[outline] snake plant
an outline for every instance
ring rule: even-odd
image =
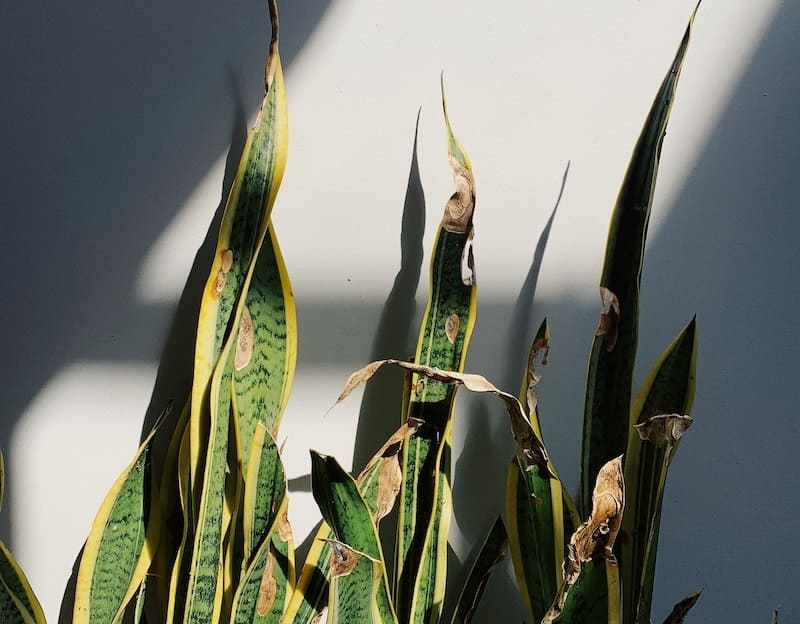
[[[476,317],[474,237],[475,179],[470,159],[453,130],[441,85],[448,160],[456,189],[447,201],[431,252],[429,293],[413,360],[386,359],[369,364],[349,377],[338,403],[385,365],[403,368],[406,377],[398,427],[357,475],[348,474],[334,458],[312,450],[312,491],[323,518],[298,576],[292,531],[287,517],[288,487],[277,437],[293,379],[297,350],[297,326],[293,293],[271,217],[283,175],[287,153],[287,115],[276,2],[268,0],[272,29],[260,112],[249,133],[226,205],[199,309],[192,386],[178,409],[167,408],[103,500],[78,561],[72,616],[73,624],[133,622],[200,624],[436,623],[443,617],[447,566],[447,542],[452,513],[451,464],[456,389],[495,395],[504,406],[516,449],[507,473],[506,526],[498,514],[451,609],[453,624],[470,622],[492,571],[509,549],[522,598],[533,623],[646,624],[650,620],[660,516],[667,471],[691,418],[697,350],[696,322],[692,320],[660,356],[632,401],[632,376],[638,336],[638,299],[647,227],[662,144],[690,34],[691,22],[654,102],[634,151],[612,217],[600,287],[602,309],[588,361],[580,493],[574,503],[545,447],[536,387],[550,347],[549,325],[543,321],[530,350],[519,396],[503,391],[482,376],[463,372]],[[13,623],[44,623],[43,612],[18,564],[0,543],[0,621]],[[384,552],[378,526],[397,505],[398,522],[393,562]],[[681,600],[665,622],[680,623],[699,595]],[[3,479],[0,460],[0,502]]]

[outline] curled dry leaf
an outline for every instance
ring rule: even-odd
[[[605,464],[599,471],[592,497],[592,511],[590,517],[576,529],[572,536],[568,547],[567,558],[564,563],[564,580],[553,604],[543,618],[542,624],[550,624],[559,616],[564,606],[570,589],[577,581],[581,572],[582,564],[594,560],[605,560],[616,564],[613,552],[613,546],[621,524],[625,498],[622,464],[622,455]]]
[[[538,403],[538,398],[535,392],[535,389],[539,382],[541,377],[536,370],[536,360],[541,352],[541,365],[547,365],[550,346],[549,345],[549,329],[547,325],[547,320],[545,319],[530,348],[527,365],[527,383],[526,400],[529,414],[534,414]]]
[[[378,468],[378,492],[377,496],[375,520],[376,524],[391,511],[401,487],[402,481],[402,471],[398,457],[404,441],[422,425],[422,420],[411,418],[391,436],[360,473],[357,479],[359,485]]]
[[[652,417],[639,424],[634,426],[641,439],[652,443],[657,446],[669,445],[671,446],[675,444],[692,424],[693,420],[690,416],[677,414],[660,414]]]
[[[620,306],[617,295],[606,287],[600,286],[601,306],[601,312],[599,324],[595,336],[606,336],[605,345],[608,352],[613,351],[617,341],[619,328]]]
[[[464,166],[454,157],[450,154],[449,161],[454,179],[456,190],[447,202],[441,223],[441,227],[449,232],[461,234],[468,234],[472,227],[472,220],[475,203],[475,183],[472,171]]]
[[[337,578],[350,574],[364,554],[351,548],[345,544],[336,540],[331,539],[326,541],[331,545],[331,574],[332,578]]]
[[[482,375],[454,372],[394,359],[374,361],[352,374],[348,379],[342,392],[336,401],[335,405],[347,398],[358,386],[368,381],[382,366],[389,365],[397,366],[431,379],[444,383],[460,385],[473,392],[494,394],[502,400],[510,419],[512,433],[517,444],[517,456],[522,468],[526,470],[538,465],[542,477],[553,476],[548,467],[548,455],[546,449],[533,430],[518,399],[514,396],[499,389]]]
[[[663,624],[683,624],[685,617],[698,600],[702,592],[702,589],[687,596],[675,604],[671,612],[665,620]],[[773,621],[778,622],[775,618]]]

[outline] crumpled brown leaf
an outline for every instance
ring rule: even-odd
[[[454,372],[395,359],[386,359],[372,362],[350,375],[342,392],[335,402],[334,406],[344,400],[360,385],[367,382],[380,368],[386,365],[397,366],[429,378],[445,383],[460,385],[473,392],[494,394],[502,400],[510,419],[512,433],[517,444],[517,458],[524,470],[538,465],[542,477],[553,476],[548,467],[548,455],[543,443],[537,438],[521,404],[516,397],[499,389],[483,376],[475,374]]]

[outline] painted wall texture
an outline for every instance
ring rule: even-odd
[[[309,446],[359,466],[398,421],[399,376],[382,373],[365,392],[325,415],[349,372],[376,357],[411,356],[427,287],[427,254],[451,185],[437,83],[443,69],[453,126],[472,158],[477,184],[475,244],[480,310],[467,367],[514,391],[532,332],[546,314],[553,332],[551,357],[539,389],[545,434],[561,476],[576,488],[586,358],[599,309],[597,288],[609,215],[635,139],[685,26],[694,2],[437,2],[372,3],[308,1],[280,3],[291,131],[288,167],[274,219],[295,289],[301,334],[297,380],[283,425],[295,532],[305,535],[318,519],[308,488]],[[0,525],[55,622],[64,584],[103,495],[135,449],[145,413],[184,393],[191,371],[192,322],[209,247],[194,255],[207,235],[259,99],[269,25],[262,1],[54,2],[31,0],[0,7],[0,62],[5,88],[0,103],[0,177],[4,234],[0,318],[4,333],[0,443],[8,459],[9,497]],[[775,607],[787,622],[800,619],[794,478],[798,465],[798,274],[800,102],[800,4],[789,0],[706,0],[701,7],[665,142],[644,267],[637,383],[668,341],[697,313],[700,338],[695,419],[672,468],[664,507],[654,615],[662,618],[677,598],[704,586],[693,621],[766,622]],[[456,586],[474,546],[502,506],[511,441],[500,405],[462,395],[458,400],[451,569]],[[478,622],[525,618],[508,565],[492,579]],[[567,163],[571,162],[561,205],[552,211]]]

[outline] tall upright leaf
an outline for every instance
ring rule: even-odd
[[[284,83],[278,48],[278,18],[275,0],[269,0],[272,34],[265,74],[265,93],[255,125],[249,132],[222,219],[216,250],[201,303],[195,351],[194,375],[191,395],[190,444],[191,470],[193,487],[197,487],[198,473],[202,473],[203,449],[209,433],[206,401],[211,377],[224,344],[232,328],[238,327],[241,318],[232,319],[246,282],[252,280],[252,264],[266,235],[271,212],[285,168],[288,130]]]
[[[628,440],[631,387],[635,356],[638,339],[639,291],[646,236],[661,150],[677,84],[688,46],[694,11],[673,62],[660,87],[635,147],[612,214],[600,287],[602,305],[599,325],[591,349],[588,370],[583,427],[583,442],[581,472],[581,506],[584,511],[590,506],[591,488],[599,468],[609,459],[625,452]]]
[[[510,534],[510,546],[514,568],[518,583],[532,621],[539,622],[554,599],[563,579],[564,554],[569,538],[580,522],[569,494],[557,476],[552,460],[548,462],[548,471],[541,471],[537,465],[525,469],[514,459],[509,467],[506,503]],[[540,379],[535,364],[538,357],[546,365],[550,337],[549,326],[544,319],[532,343],[520,394],[520,402],[527,405],[529,426],[538,439],[543,440],[539,418],[539,404],[535,389]]]
[[[696,322],[693,318],[659,357],[641,387],[631,409],[631,423],[642,435],[630,435],[624,469],[628,491],[627,508],[622,527],[623,539],[620,546],[624,592],[623,601],[623,621],[649,623],[650,616],[662,498],[668,466],[680,442],[680,435],[674,435],[687,426],[694,397],[697,350]],[[649,434],[648,423],[665,421],[672,427],[668,433],[670,438]],[[667,420],[665,415],[676,415]]]
[[[450,488],[450,454],[453,403],[456,389],[452,386],[414,375],[405,419],[416,418],[424,423],[403,448],[403,470],[397,548],[395,599],[400,620],[412,622],[436,621],[440,615],[445,586],[447,542],[452,504]],[[449,162],[457,189],[447,202],[434,245],[430,270],[430,292],[419,335],[415,358],[416,363],[448,370],[462,371],[476,315],[476,292],[472,246],[475,185],[469,158],[452,131],[442,84],[442,100],[447,132]]]

